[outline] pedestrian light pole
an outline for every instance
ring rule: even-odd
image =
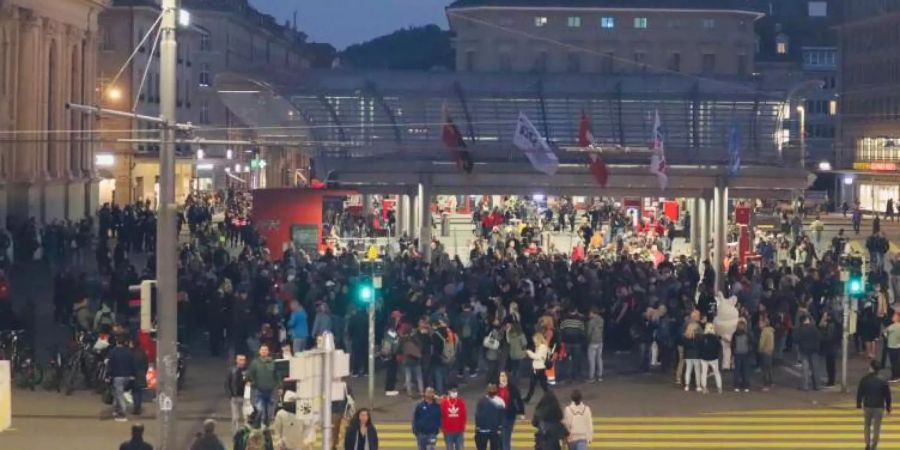
[[[177,47],[176,37],[179,14],[179,0],[162,0],[160,59],[160,114],[162,122],[159,162],[160,167],[156,259],[156,269],[159,307],[157,352],[158,391],[158,430],[159,448],[163,450],[176,450],[175,428],[176,416],[175,404],[177,392],[177,257],[177,236],[174,183],[175,169],[175,154]]]

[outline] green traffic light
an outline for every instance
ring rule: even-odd
[[[373,295],[373,291],[372,287],[368,286],[362,286],[359,293],[360,300],[365,303],[371,302]]]
[[[863,293],[863,284],[861,279],[857,278],[852,278],[854,279],[849,280],[848,291],[851,294],[859,294]]]

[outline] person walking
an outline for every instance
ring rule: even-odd
[[[535,450],[561,450],[561,443],[566,437],[567,431],[562,422],[563,418],[563,413],[558,400],[552,391],[546,391],[536,407],[532,420],[532,424],[537,430],[535,434]]]
[[[769,318],[763,315],[760,319],[760,336],[757,349],[758,351],[759,363],[762,374],[763,392],[769,391],[773,385],[773,361],[775,345],[775,329],[771,326]]]
[[[270,350],[267,344],[262,344],[259,348],[258,352],[259,356],[250,365],[246,373],[246,380],[253,388],[253,392],[255,399],[254,407],[260,415],[260,421],[267,426],[271,421],[274,414],[273,405],[273,397],[274,391],[279,385],[275,372],[275,367],[274,362],[270,355]]]
[[[591,410],[582,400],[582,393],[578,390],[573,390],[571,394],[571,403],[565,408],[564,413],[563,423],[568,431],[567,444],[568,442],[568,450],[587,450],[593,439],[593,423]]]
[[[722,384],[722,379],[719,367],[719,360],[721,356],[721,344],[719,338],[715,332],[715,326],[709,322],[705,328],[704,333],[699,342],[699,352],[701,367],[699,384],[704,394],[708,393],[707,383],[709,370],[711,369],[715,379],[717,389],[719,394],[723,393]]]
[[[467,417],[465,400],[458,395],[458,390],[456,386],[451,386],[448,390],[448,395],[442,398],[440,402],[441,420],[441,428],[446,446],[446,450],[463,450],[465,438],[464,436]]]
[[[153,446],[145,442],[143,438],[144,428],[143,424],[134,424],[131,429],[131,439],[123,443],[119,446],[119,450],[153,450]]]
[[[502,399],[497,396],[497,385],[491,383],[487,385],[486,391],[486,395],[480,399],[476,406],[475,419],[475,435],[474,437],[477,450],[501,450],[501,431],[504,421],[505,405]]]
[[[203,423],[203,430],[195,435],[195,438],[189,450],[226,450],[220,439],[215,435],[215,427],[216,423],[214,419],[208,418]]]
[[[734,388],[735,392],[742,390],[746,393],[750,391],[750,372],[751,374],[750,360],[753,338],[745,320],[741,318],[738,322],[736,331],[732,337],[731,345],[732,355],[734,363],[733,367],[734,373]]]
[[[546,362],[550,354],[550,350],[546,339],[542,333],[539,332],[534,334],[533,339],[535,351],[526,350],[526,353],[532,361],[532,375],[529,386],[529,390],[524,399],[525,404],[529,402],[534,392],[536,384],[539,384],[545,394],[549,391],[549,387],[546,372]]]
[[[821,353],[825,360],[826,378],[825,388],[831,388],[835,386],[836,374],[836,361],[840,344],[842,339],[840,325],[833,319],[831,311],[826,310],[822,314],[819,325],[819,329],[821,338]]]
[[[877,450],[882,418],[884,413],[890,414],[892,409],[891,404],[891,393],[888,383],[878,377],[879,366],[876,361],[871,361],[869,371],[860,381],[858,386],[856,404],[857,409],[863,409],[864,419],[864,438],[866,450]]]
[[[275,415],[271,429],[274,448],[280,450],[312,450],[316,439],[316,421],[311,414],[304,414],[302,407],[298,412],[297,403],[297,397],[295,391],[288,391],[284,394],[282,406]]]
[[[126,409],[125,388],[135,377],[136,371],[134,357],[126,342],[119,342],[109,351],[108,358],[109,376],[112,380],[113,397],[114,401],[113,408],[113,416],[115,421],[122,422],[127,421],[126,416]]]
[[[362,408],[358,410],[350,421],[345,433],[344,450],[378,450],[379,444],[376,428],[371,418],[371,412],[366,408]]]
[[[895,313],[892,319],[892,324],[885,329],[884,334],[891,367],[891,371],[890,382],[893,383],[900,381],[900,314]]]
[[[802,390],[808,390],[810,381],[812,381],[812,390],[818,390],[814,360],[817,353],[820,349],[821,342],[819,333],[808,314],[801,319],[801,324],[796,333],[796,344],[797,342],[802,368],[802,382],[801,386]]]
[[[502,429],[501,445],[503,450],[511,450],[511,439],[517,417],[524,417],[525,411],[525,406],[518,388],[516,384],[510,382],[511,378],[507,372],[501,372],[499,376],[498,390],[497,394],[503,401],[505,405],[505,417]]]
[[[416,438],[417,446],[417,450],[435,450],[437,435],[440,430],[441,422],[441,414],[440,407],[435,401],[435,393],[433,388],[427,387],[424,392],[423,400],[415,407],[412,426],[412,431]]]
[[[604,329],[605,323],[599,309],[595,307],[590,310],[587,326],[588,354],[588,372],[589,382],[602,381],[603,373],[603,357]]]
[[[226,391],[229,395],[232,428],[235,434],[240,430],[245,420],[244,413],[244,408],[246,401],[245,397],[246,375],[246,356],[242,354],[235,355],[235,364],[230,368],[226,378],[225,385]]]
[[[146,353],[137,340],[131,340],[130,344],[135,370],[134,379],[132,385],[133,413],[136,417],[142,415],[143,393],[147,386],[147,374],[149,367],[149,361]]]

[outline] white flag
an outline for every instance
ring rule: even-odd
[[[528,118],[521,112],[520,112],[513,140],[514,145],[524,152],[535,169],[548,175],[553,175],[557,172],[559,165],[558,158]]]

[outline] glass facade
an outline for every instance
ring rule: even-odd
[[[888,200],[893,198],[896,203],[900,198],[900,188],[896,185],[859,183],[859,195],[858,199],[861,209],[869,211],[884,211]]]

